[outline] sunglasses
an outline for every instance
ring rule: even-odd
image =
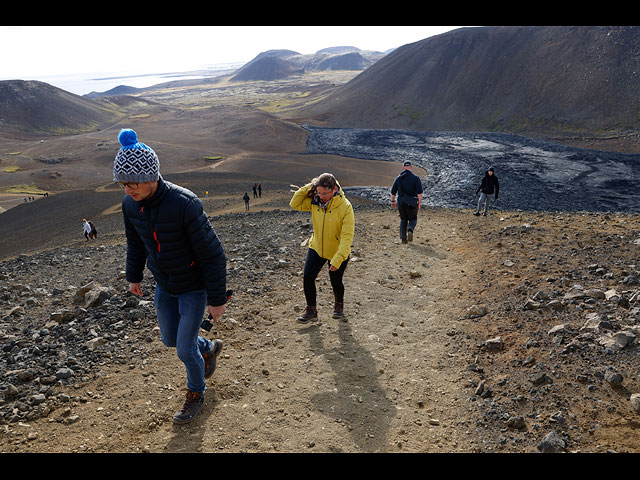
[[[139,185],[139,183],[137,182],[118,182],[121,187],[124,188],[137,189]]]

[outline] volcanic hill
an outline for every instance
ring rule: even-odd
[[[96,130],[109,124],[114,123],[124,117],[119,107],[108,101],[94,101],[74,94],[40,81],[9,80],[0,82],[0,133],[7,134],[13,132],[20,134],[51,135],[71,134]]]
[[[640,27],[631,26],[615,27],[578,26],[564,27],[533,27],[480,27],[459,29],[402,46],[381,59],[352,80],[334,91],[321,102],[301,110],[300,114],[314,117],[333,127],[392,128],[423,130],[455,130],[500,131],[534,136],[566,136],[638,132],[637,93],[640,89]]]

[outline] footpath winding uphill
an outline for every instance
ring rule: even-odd
[[[308,215],[288,209],[289,191],[270,191],[251,212],[231,211],[223,198],[210,197],[203,200],[228,255],[229,287],[235,290],[227,312],[210,334],[225,342],[216,373],[209,382],[205,407],[194,422],[177,427],[170,419],[184,398],[185,373],[173,350],[165,348],[159,339],[152,302],[153,284],[147,275],[142,302],[128,295],[122,272],[125,247],[121,232],[106,233],[96,242],[72,241],[48,250],[0,262],[0,372],[0,452],[569,452],[638,451],[636,394],[640,393],[638,355],[637,260],[639,216],[496,211],[487,217],[473,217],[471,210],[423,208],[414,242],[402,246],[397,235],[398,216],[392,209],[355,198],[356,236],[346,277],[346,319],[331,319],[332,293],[326,271],[319,278],[319,321],[305,327],[295,323],[295,317],[304,306],[302,271],[311,226]]]

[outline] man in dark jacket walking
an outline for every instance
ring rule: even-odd
[[[491,200],[489,196],[495,193],[495,200],[498,200],[499,188],[499,182],[497,177],[495,174],[495,170],[493,166],[490,166],[485,173],[480,185],[476,192],[476,196],[479,192],[481,193],[478,201],[477,209],[474,215],[479,216],[480,214],[480,210],[484,207],[483,215],[486,216],[489,208],[491,204]]]
[[[403,244],[413,241],[413,233],[417,224],[417,215],[420,209],[423,195],[423,191],[422,184],[419,177],[412,173],[412,169],[411,162],[405,161],[403,164],[403,170],[399,176],[395,179],[391,189],[391,201],[392,207],[396,207],[396,194],[398,194],[398,199],[397,206],[401,220],[400,223],[400,237]]]
[[[204,403],[205,379],[213,374],[222,345],[221,340],[210,341],[198,335],[206,307],[215,322],[226,310],[226,257],[222,246],[204,211],[200,199],[189,190],[164,180],[160,175],[158,157],[151,148],[138,141],[136,132],[124,128],[117,137],[122,145],[114,161],[114,180],[124,187],[126,195],[121,203],[127,240],[126,273],[130,292],[142,297],[141,283],[145,264],[153,274],[156,283],[154,302],[163,343],[168,347],[176,347],[177,355],[187,369],[187,395],[183,406],[173,417],[175,423],[191,422]]]

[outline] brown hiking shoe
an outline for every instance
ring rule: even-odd
[[[313,321],[317,320],[317,308],[314,306],[307,306],[304,311],[302,315],[297,318],[297,322],[305,324],[309,322],[309,321]]]
[[[216,368],[217,357],[221,351],[223,345],[221,340],[215,339],[212,342],[212,346],[210,352],[202,354],[204,360],[205,370],[204,377],[206,379],[212,376]]]
[[[344,302],[336,302],[334,306],[333,314],[333,318],[343,318],[344,316]]]
[[[204,392],[192,392],[187,390],[185,402],[180,410],[173,415],[173,422],[177,424],[184,424],[192,421],[203,405],[204,403]]]

